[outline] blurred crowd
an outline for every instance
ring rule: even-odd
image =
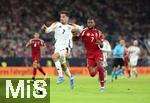
[[[149,49],[146,49],[147,45],[144,39],[149,41],[150,37],[150,8],[148,0],[139,0],[135,2],[134,0],[83,0],[26,0],[1,0],[0,5],[0,57],[31,57],[29,49],[25,48],[26,42],[33,37],[33,32],[39,32],[42,34],[41,36],[47,44],[47,48],[42,51],[43,57],[50,57],[54,49],[53,45],[55,41],[53,39],[53,35],[49,34],[47,36],[44,32],[40,30],[41,27],[44,23],[48,25],[57,20],[59,20],[58,12],[63,9],[63,10],[67,10],[70,12],[71,22],[77,23],[77,24],[86,26],[86,20],[90,15],[96,18],[97,27],[105,34],[106,39],[110,42],[113,48],[119,39],[126,39],[127,46],[131,45],[132,40],[137,39],[141,48],[143,52],[143,56],[147,55]],[[84,56],[84,49],[81,42],[75,42],[74,47],[72,51],[72,57],[79,58]]]

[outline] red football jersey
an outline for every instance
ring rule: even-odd
[[[39,39],[31,39],[30,43],[32,52],[32,56],[36,56],[35,55],[40,57],[41,55],[41,48],[40,50],[41,46],[44,46],[45,44],[43,40]]]
[[[87,29],[82,30],[79,35],[80,39],[81,37],[84,44],[86,51],[92,51],[90,52],[96,51],[100,51],[97,41],[98,40],[101,42],[103,42],[103,37],[102,32],[96,29],[91,29],[85,28]]]
[[[126,47],[124,50],[124,61],[129,61],[128,52]]]

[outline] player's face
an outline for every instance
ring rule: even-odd
[[[95,24],[95,21],[93,20],[87,20],[87,24],[88,28],[91,28],[89,29],[94,28]]]
[[[137,46],[138,45],[138,41],[136,40],[134,40],[133,43],[134,46]]]
[[[120,40],[120,45],[125,46],[125,41],[124,40]]]
[[[60,14],[60,22],[64,24],[67,24],[69,19],[69,17],[65,14]]]
[[[35,33],[34,36],[35,38],[39,38],[40,34],[39,36],[39,33]]]

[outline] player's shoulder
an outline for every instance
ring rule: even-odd
[[[58,21],[54,22],[51,24],[51,25],[56,27],[61,25],[63,24]]]
[[[87,28],[88,27],[84,28],[81,32],[84,32],[90,30]]]
[[[132,50],[136,47],[133,46],[130,46],[129,45],[128,50]]]
[[[83,34],[86,33],[89,29],[87,27],[85,28],[79,32],[81,33],[79,34]]]
[[[107,44],[109,44],[109,41],[105,39],[104,40],[103,42]]]
[[[31,41],[30,42],[34,41],[36,39],[33,38],[29,40]]]
[[[44,42],[44,39],[43,41],[40,37],[38,40],[38,41],[43,42]]]

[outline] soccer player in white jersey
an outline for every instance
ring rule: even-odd
[[[44,29],[46,33],[48,33],[52,31],[53,31],[55,32],[54,36],[55,40],[55,50],[52,56],[52,58],[54,62],[58,72],[59,78],[58,76],[57,84],[61,84],[64,80],[63,74],[62,71],[64,71],[66,75],[70,78],[70,85],[73,90],[74,86],[74,79],[70,72],[70,71],[67,66],[66,61],[66,57],[70,55],[70,51],[73,46],[72,35],[73,37],[72,32],[72,30],[75,30],[80,31],[81,27],[75,24],[71,24],[71,25],[68,24],[69,18],[69,13],[66,11],[61,11],[60,14],[60,22],[56,22],[51,24],[52,25],[48,27],[44,24],[42,27],[42,29]]]
[[[107,71],[106,67],[108,66],[107,60],[110,55],[110,54],[112,50],[111,51],[111,46],[108,40],[105,39],[103,42],[103,46],[104,47],[100,48],[103,52],[103,60],[104,74],[105,78],[104,79],[105,84],[107,81]]]
[[[136,68],[139,57],[141,52],[139,47],[138,46],[138,42],[139,41],[135,40],[133,41],[133,45],[128,48],[129,56],[129,65],[131,66],[132,72],[131,70],[131,75],[134,74],[135,74],[136,78],[138,75]]]

